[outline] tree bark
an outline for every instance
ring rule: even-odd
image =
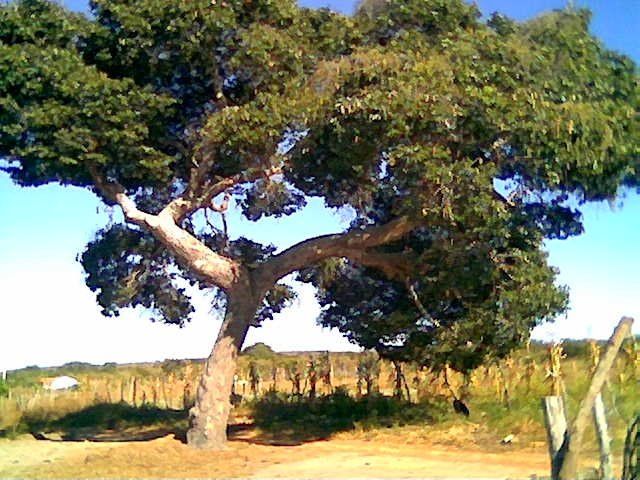
[[[207,360],[197,389],[195,406],[190,410],[190,428],[187,434],[187,443],[195,448],[208,449],[223,449],[227,439],[226,431],[231,405],[230,401],[237,362],[237,358],[257,308],[257,303],[249,287],[240,288],[240,286],[228,293],[225,317],[213,349]]]
[[[608,432],[608,428],[604,406],[601,393],[596,398],[596,400],[593,408],[593,412],[600,452],[600,476],[602,480],[614,480],[611,450],[611,440]]]

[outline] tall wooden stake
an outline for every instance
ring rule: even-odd
[[[604,406],[602,399],[602,395],[598,394],[595,400],[593,411],[600,452],[600,474],[602,480],[613,480],[614,478],[613,473],[610,442]]]
[[[549,451],[551,462],[552,479],[557,480],[559,475],[560,469],[563,463],[566,449],[566,444],[567,422],[565,412],[564,403],[561,396],[548,396],[543,398],[543,409],[548,441]]]
[[[606,350],[597,367],[586,395],[580,404],[577,415],[567,435],[566,444],[567,448],[558,478],[562,480],[575,480],[578,475],[578,462],[581,449],[582,438],[597,397],[607,378],[622,343],[631,331],[633,319],[629,317],[623,317],[608,342]]]

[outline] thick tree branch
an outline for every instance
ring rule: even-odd
[[[278,166],[274,166],[266,169],[256,169],[248,170],[232,176],[218,180],[203,187],[200,194],[194,194],[191,190],[187,192],[182,196],[172,201],[164,208],[163,213],[172,217],[175,222],[179,223],[186,217],[198,209],[211,206],[211,202],[220,194],[239,184],[256,181],[261,178],[267,178],[282,173],[282,168]]]
[[[504,196],[500,193],[494,189],[493,194],[494,198],[510,207],[514,207],[516,205],[515,204],[511,198],[508,198]]]
[[[97,169],[94,165],[90,165],[89,170],[97,190],[108,200],[120,206],[127,221],[143,227],[147,226],[147,221],[152,215],[146,213],[138,209],[133,200],[125,193],[125,189],[118,182],[106,180],[103,175],[99,173]]]
[[[153,215],[142,211],[137,208],[134,201],[126,194],[124,188],[116,182],[108,181],[92,166],[90,172],[94,180],[96,187],[103,196],[120,206],[127,221],[140,226],[145,229],[173,253],[177,261],[205,282],[219,287],[224,290],[229,290],[237,284],[244,268],[240,263],[230,258],[217,254],[190,233],[177,225],[171,215],[165,213],[166,208],[159,215]]]
[[[412,268],[415,263],[415,258],[409,254],[403,253],[383,253],[368,249],[345,249],[340,256],[344,257],[362,266],[374,268],[380,270],[390,279],[402,281],[412,272]]]
[[[418,223],[406,217],[401,217],[383,225],[370,227],[359,230],[352,230],[344,233],[327,235],[303,241],[275,256],[262,266],[256,274],[260,282],[273,283],[288,274],[327,258],[336,257],[346,257],[364,265],[380,268],[396,276],[404,270],[400,265],[391,266],[392,261],[397,261],[399,257],[366,251],[368,249],[398,240],[417,227]]]
[[[207,283],[215,285],[226,291],[232,289],[238,282],[245,269],[240,263],[230,258],[214,252],[194,236],[176,224],[171,217],[161,213],[148,222],[150,232],[174,254],[180,263],[184,265],[193,273]]]

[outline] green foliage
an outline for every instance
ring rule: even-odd
[[[176,282],[181,278],[179,269],[171,272],[172,258],[168,252],[162,248],[152,236],[142,231],[129,229],[123,225],[117,224],[99,232],[82,255],[81,262],[87,274],[86,283],[91,290],[97,292],[97,300],[103,307],[102,314],[116,317],[123,306],[143,306],[155,313],[153,319],[158,318],[167,323],[182,325],[193,309],[184,287]]]
[[[589,31],[590,13],[580,9],[557,10],[521,24],[496,14],[484,23],[476,7],[461,0],[364,0],[353,17],[298,7],[294,0],[192,0],[93,0],[90,17],[74,14],[48,0],[20,0],[0,5],[0,156],[6,159],[2,167],[21,186],[58,182],[97,190],[96,179],[119,184],[141,210],[156,214],[172,199],[199,197],[208,186],[224,179],[240,179],[226,192],[248,220],[295,214],[311,196],[321,197],[329,207],[347,207],[354,214],[352,229],[384,224],[405,215],[419,226],[401,241],[365,253],[402,255],[410,264],[392,278],[351,261],[335,260],[300,275],[320,288],[324,324],[339,328],[353,341],[391,357],[416,360],[435,367],[448,363],[458,370],[470,370],[484,360],[503,357],[528,336],[529,329],[567,309],[567,292],[554,284],[555,274],[541,248],[545,238],[565,238],[582,232],[580,205],[587,200],[614,198],[622,184],[637,185],[639,144],[638,113],[640,102],[637,67],[629,58],[606,49]],[[99,232],[81,257],[89,285],[107,316],[127,306],[144,306],[165,323],[183,325],[193,310],[185,285],[208,288],[169,253],[159,240],[137,227],[117,223]],[[276,255],[276,248],[243,238],[229,238],[229,233],[202,218],[211,198],[179,226],[218,253],[234,258],[252,271]],[[255,326],[284,308],[294,296],[288,286],[274,285],[255,317]],[[270,176],[259,174],[273,167],[282,173]],[[222,304],[220,292],[214,292],[217,306]]]
[[[296,298],[296,293],[291,286],[281,283],[277,283],[272,289],[268,291],[261,306],[258,309],[253,321],[252,326],[259,327],[263,321],[273,319],[273,315],[282,311]]]
[[[178,377],[182,379],[185,366],[187,365],[187,361],[183,360],[175,359],[167,359],[162,362],[161,367],[163,374],[168,375],[174,375]]]
[[[53,3],[39,0],[29,0],[2,5],[0,15],[0,127],[0,154],[12,160],[19,159],[19,165],[11,165],[7,170],[18,183],[25,185],[38,185],[53,181],[84,186],[93,185],[87,170],[92,167],[117,169],[123,183],[139,183],[143,177],[152,183],[163,182],[169,178],[167,167],[172,161],[155,143],[172,100],[148,89],[136,89],[130,79],[113,79],[92,65],[85,63],[79,50],[81,36],[93,30],[92,24],[85,18],[68,12]]]
[[[276,357],[276,354],[271,347],[261,342],[256,343],[243,349],[242,355],[249,356],[256,359],[272,359]]]
[[[445,0],[431,0],[427,1],[419,0],[362,0],[357,9],[357,14],[360,20],[364,23],[368,40],[374,42],[384,44],[396,42],[400,39],[418,35],[426,37],[429,41],[435,43],[445,37],[453,36],[463,30],[478,27],[480,14],[475,5],[469,5],[464,2],[453,2]]]
[[[68,371],[75,371],[80,372],[90,370],[97,367],[95,365],[85,362],[81,362],[76,361],[72,362],[68,362],[59,367]]]
[[[323,325],[336,328],[357,344],[378,351],[383,357],[405,361],[414,361],[437,370],[448,363],[458,371],[470,371],[489,359],[502,358],[528,338],[530,330],[541,321],[550,320],[566,308],[567,295],[565,290],[554,285],[555,272],[546,263],[546,257],[537,247],[537,242],[529,246],[527,237],[518,235],[518,230],[503,233],[497,229],[487,232],[480,228],[472,232],[473,224],[465,223],[470,229],[465,231],[440,229],[436,232],[420,231],[395,247],[393,251],[406,251],[408,243],[416,251],[422,250],[420,262],[428,266],[411,285],[412,293],[407,291],[406,282],[391,281],[375,271],[346,264],[329,279],[317,280],[317,276],[302,276],[307,280],[313,281],[320,289],[319,299],[323,309],[319,320]]]
[[[566,339],[562,341],[562,347],[563,351],[567,358],[585,358],[588,356],[589,348],[589,344],[582,340],[576,340]],[[603,345],[607,342],[602,341],[598,344]]]

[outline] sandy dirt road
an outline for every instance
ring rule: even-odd
[[[337,439],[305,443],[297,446],[260,445],[247,440],[230,441],[228,450],[221,452],[194,451],[172,436],[157,439],[140,442],[80,442],[40,441],[30,438],[0,441],[0,477],[95,478],[115,477],[150,478],[228,478],[232,477],[269,478],[421,478],[435,477],[500,478],[527,478],[548,475],[548,460],[544,449],[529,450],[504,448],[493,452],[425,444],[403,444],[381,440]]]

